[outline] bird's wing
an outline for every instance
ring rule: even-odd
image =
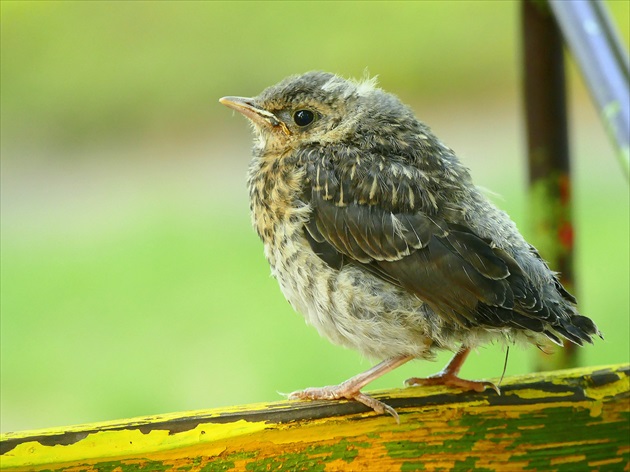
[[[441,316],[464,326],[511,327],[545,333],[555,342],[559,339],[547,330],[548,324],[555,325],[557,314],[542,303],[542,296],[513,257],[464,225],[451,223],[440,217],[430,195],[426,195],[413,176],[383,168],[383,161],[375,165],[378,169],[362,169],[348,164],[334,165],[323,157],[310,161],[306,167],[308,185],[304,198],[311,205],[311,216],[305,227],[305,234],[313,250],[332,267],[339,268],[346,264],[355,264],[385,280],[415,294]],[[369,180],[372,172],[375,180]]]

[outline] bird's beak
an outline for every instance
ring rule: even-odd
[[[288,135],[291,134],[285,123],[280,120],[272,113],[254,105],[254,101],[252,98],[232,96],[227,96],[219,99],[220,103],[241,113],[249,119],[255,124],[275,128],[280,127],[284,133]]]

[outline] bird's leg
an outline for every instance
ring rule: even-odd
[[[470,348],[462,346],[445,367],[442,371],[432,376],[425,378],[411,378],[406,380],[405,383],[408,386],[427,385],[442,385],[458,387],[464,390],[473,390],[478,392],[482,392],[487,388],[493,388],[500,396],[500,391],[498,387],[491,382],[485,381],[477,381],[461,379],[457,375],[470,352]]]
[[[391,415],[399,422],[399,417],[395,410],[391,407],[367,395],[360,392],[363,387],[372,381],[413,359],[413,356],[400,356],[383,361],[370,369],[347,380],[338,385],[318,388],[309,388],[289,394],[289,399],[331,400],[346,399],[355,400],[367,406],[380,414],[387,413]]]

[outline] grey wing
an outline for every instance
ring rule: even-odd
[[[542,333],[556,343],[560,342],[554,331],[579,344],[589,340],[596,329],[589,319],[576,314],[567,304],[548,302],[513,257],[490,241],[479,236],[466,226],[447,222],[428,208],[396,208],[391,201],[362,203],[353,198],[353,189],[329,168],[318,168],[316,164],[309,167],[311,185],[304,197],[312,208],[311,216],[305,227],[305,234],[313,250],[332,267],[340,268],[348,264],[354,264],[382,279],[414,294],[430,306],[435,313],[465,327],[512,328]],[[573,314],[564,313],[570,309]]]

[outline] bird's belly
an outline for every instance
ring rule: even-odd
[[[355,266],[348,265],[339,270],[330,267],[315,254],[300,230],[276,239],[274,244],[265,244],[265,252],[272,268],[272,273],[279,283],[283,293],[294,309],[303,315],[308,323],[314,326],[320,334],[336,344],[357,350],[367,357],[382,359],[400,355],[429,356],[430,339],[440,339],[443,331],[440,318],[435,315],[417,298]]]

